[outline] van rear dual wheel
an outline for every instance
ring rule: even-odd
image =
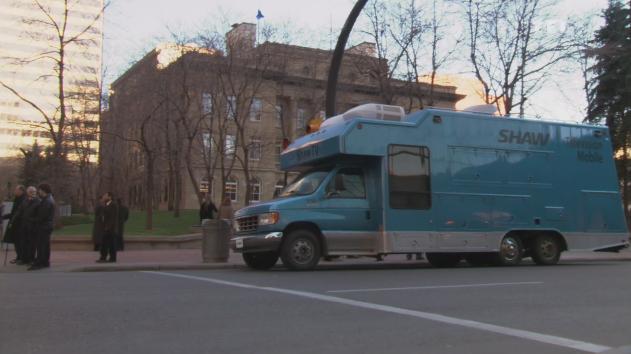
[[[243,253],[242,256],[247,266],[253,269],[260,270],[266,270],[272,268],[277,262],[279,257],[277,252],[258,252],[256,253]]]
[[[562,248],[558,238],[547,234],[543,234],[536,237],[533,243],[532,248],[532,258],[535,263],[539,265],[553,265],[558,263],[562,250]]]
[[[317,237],[312,231],[304,229],[299,229],[291,232],[287,235],[282,245],[280,254],[283,264],[288,268],[292,270],[309,270],[314,268],[318,263],[322,255],[322,251],[320,243]]]
[[[499,252],[495,254],[494,264],[501,266],[512,266],[520,264],[522,260],[524,252],[523,246],[519,237],[512,235],[507,235],[502,239]]]

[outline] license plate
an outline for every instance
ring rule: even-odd
[[[244,239],[236,239],[236,248],[238,249],[242,249],[244,245],[243,240]]]

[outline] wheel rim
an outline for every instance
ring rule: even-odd
[[[520,249],[519,242],[515,239],[511,237],[507,237],[502,240],[501,248],[501,252],[502,258],[508,261],[515,261],[519,259],[520,255]]]
[[[291,251],[292,258],[295,263],[302,264],[306,264],[310,262],[313,258],[315,250],[315,246],[307,240],[303,239],[298,239],[293,243]]]
[[[540,254],[542,258],[547,259],[552,259],[556,257],[557,251],[557,247],[555,242],[551,240],[547,239],[541,241],[540,246]]]

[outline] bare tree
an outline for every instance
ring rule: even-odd
[[[568,58],[571,51],[571,43],[567,28],[558,31],[541,25],[553,15],[552,1],[543,0],[525,0],[509,1],[487,0],[462,0],[466,20],[470,62],[476,77],[484,86],[484,98],[487,104],[495,104],[503,114],[509,115],[515,108],[519,108],[519,113],[523,116],[527,100],[545,82],[554,66]]]

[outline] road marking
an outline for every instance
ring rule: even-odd
[[[441,315],[439,314],[406,309],[397,307],[366,302],[338,297],[303,291],[272,287],[260,286],[217,279],[174,273],[155,271],[142,271],[144,273],[193,280],[241,288],[267,291],[297,296],[322,301],[378,311],[403,315],[464,327],[500,334],[573,349],[593,353],[598,353],[612,349],[610,347],[597,344],[550,335],[480,322]]]
[[[427,286],[407,287],[378,288],[353,289],[339,290],[330,290],[326,293],[342,293],[365,292],[393,291],[406,290],[421,290],[442,289],[461,288],[484,287],[509,286],[526,285],[540,285],[544,282],[510,282],[508,283],[492,283],[470,284],[446,285]]]

